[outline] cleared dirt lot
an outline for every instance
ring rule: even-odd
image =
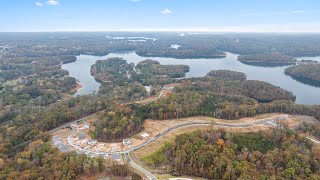
[[[172,131],[163,136],[157,140],[153,142],[147,146],[140,149],[134,152],[137,158],[141,158],[147,156],[151,154],[160,148],[166,142],[174,140],[175,136],[183,133],[190,132],[198,130],[204,130],[213,129],[217,130],[219,129],[223,129],[230,132],[237,132],[241,133],[250,132],[267,131],[274,127],[263,124],[256,125],[249,127],[222,127],[214,125],[216,123],[228,123],[233,124],[250,123],[264,119],[268,118],[272,119],[282,115],[284,115],[280,113],[274,113],[270,114],[266,114],[260,115],[250,118],[243,118],[239,120],[232,120],[216,119],[208,117],[201,117],[203,116],[186,118],[167,120],[158,121],[152,120],[146,120],[144,125],[146,130],[145,131],[152,134],[156,134],[168,128],[182,123],[191,122],[213,122],[212,127],[211,125],[207,126],[200,125],[183,127]],[[287,119],[282,122],[293,129],[300,125],[302,122],[313,123],[318,122],[315,118],[310,116],[296,115],[289,115]]]
[[[172,89],[177,86],[179,86],[179,83],[175,83],[171,84],[168,84],[163,86],[162,90],[157,95],[151,96],[142,100],[136,101],[135,102],[135,103],[140,104],[147,104],[155,101],[159,99],[160,98],[166,97],[168,95],[172,93]]]
[[[132,146],[136,146],[141,144],[145,142],[149,139],[156,136],[161,133],[170,128],[178,125],[193,122],[204,123],[212,123],[212,125],[197,125],[187,126],[175,129],[169,132],[158,139],[157,140],[138,150],[134,154],[139,158],[141,158],[151,154],[161,147],[167,141],[172,141],[176,135],[197,130],[206,130],[212,128],[217,130],[222,128],[227,131],[234,132],[249,132],[266,131],[273,127],[267,124],[259,124],[248,127],[226,127],[216,126],[220,123],[235,125],[258,122],[262,119],[275,119],[284,115],[279,113],[273,113],[271,114],[264,114],[249,118],[243,118],[238,120],[234,120],[216,119],[202,116],[185,118],[166,120],[146,120],[144,124],[144,131],[138,133],[131,137]],[[124,146],[122,142],[114,143],[105,143],[99,142],[92,146],[86,145],[86,141],[90,139],[90,133],[89,129],[78,129],[74,136],[75,143],[80,144],[88,148],[104,152],[112,150],[111,149],[119,151],[126,150],[130,147]],[[293,129],[303,122],[312,123],[317,122],[313,117],[298,115],[289,115],[286,119],[281,121],[288,126]],[[93,117],[82,123],[78,126],[81,127],[86,124],[90,124],[90,128],[92,131],[92,124],[98,117]],[[69,130],[62,130],[55,133],[60,135],[65,143]],[[78,140],[77,137],[78,132],[83,132],[88,136],[82,140]],[[148,135],[144,137],[142,135]]]
[[[240,120],[233,120],[217,119],[203,116],[166,120],[146,120],[144,124],[144,131],[136,134],[130,138],[133,146],[139,145],[167,130],[178,125],[194,122],[201,123],[200,125],[190,125],[181,127],[168,132],[153,142],[142,148],[131,153],[131,156],[134,162],[141,165],[149,171],[155,173],[159,179],[163,179],[172,178],[167,174],[159,175],[143,163],[140,159],[153,153],[163,146],[165,142],[173,141],[176,136],[183,133],[199,130],[203,130],[214,129],[214,130],[223,129],[230,132],[247,132],[268,131],[276,126],[269,123],[264,123],[270,121],[274,122],[281,117],[287,117],[280,121],[293,129],[297,128],[302,122],[311,123],[319,122],[314,118],[309,116],[295,115],[286,115],[278,113],[273,113],[271,114],[267,114],[259,115],[255,117],[239,119]],[[82,127],[89,124],[92,131],[92,124],[98,117],[93,117],[79,124],[79,128],[73,137],[76,143],[84,148],[93,150],[94,151],[100,151],[104,152],[109,151],[116,145],[116,150],[125,150],[129,148],[125,146],[121,142],[115,143],[105,143],[99,142],[90,146],[86,143],[90,138],[90,133],[89,129],[79,129]],[[65,129],[57,132],[54,134],[60,135],[65,143],[67,143],[66,139],[71,130]],[[77,135],[80,131],[88,135],[84,140],[77,139]],[[236,125],[236,127],[229,127],[225,125]],[[245,124],[250,126],[240,126]],[[206,125],[202,124],[203,123],[210,123]],[[92,177],[84,177],[88,179]],[[144,137],[141,135],[148,135]],[[223,127],[219,125],[223,125]]]

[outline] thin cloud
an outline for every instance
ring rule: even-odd
[[[168,15],[172,13],[173,12],[169,9],[167,8],[163,10],[160,12],[164,15]]]
[[[54,6],[59,5],[59,1],[57,0],[48,0],[47,3],[49,5],[50,5]]]
[[[295,10],[297,11],[292,11],[292,13],[296,14],[305,13],[305,11],[299,10]]]
[[[44,6],[43,5],[43,3],[39,2],[35,2],[35,6],[40,7]]]
[[[305,11],[301,10],[296,10],[292,11],[281,11],[265,12],[251,12],[243,14],[240,15],[243,16],[259,16],[263,17],[272,16],[287,16],[295,14],[302,14],[306,13]],[[308,13],[310,13],[309,11]]]

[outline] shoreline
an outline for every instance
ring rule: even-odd
[[[319,80],[315,80],[310,78],[301,76],[299,75],[295,75],[291,73],[285,72],[285,76],[286,75],[299,82],[310,86],[316,87],[320,87],[320,82]]]
[[[249,65],[255,66],[266,67],[272,67],[285,66],[289,66],[294,65],[298,62],[267,62],[255,61],[251,61],[239,60],[238,58],[238,61],[244,64]]]
[[[68,92],[73,93],[75,93],[80,89],[84,87],[84,84],[80,83],[82,82],[77,82],[76,87],[74,88],[70,91]]]

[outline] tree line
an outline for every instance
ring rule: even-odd
[[[285,74],[288,75],[297,80],[300,82],[316,86],[320,86],[320,64],[311,63],[307,63],[305,64],[301,64],[293,66],[290,67],[285,69]]]
[[[142,127],[143,121],[141,118],[133,116],[133,111],[130,107],[121,105],[118,105],[115,109],[114,111],[111,111],[103,113],[98,120],[94,122],[94,125],[95,129],[92,133],[94,138],[100,141],[105,142],[113,142],[120,141],[125,138],[127,138],[131,136],[135,133],[142,130]]]
[[[16,154],[14,158],[10,159],[4,159],[0,155],[0,179],[71,179],[79,179],[80,176],[88,175],[103,174],[106,176],[115,176],[119,178],[125,178],[130,177],[133,179],[138,180],[143,179],[138,175],[131,172],[129,168],[125,165],[112,164],[108,165],[102,157],[94,158],[90,158],[83,154],[79,155],[75,153],[61,153],[58,149],[54,148],[45,140],[37,140],[28,145],[22,152]]]
[[[252,134],[243,134],[229,133],[222,130],[218,131],[211,130],[207,131],[197,131],[176,136],[175,140],[162,148],[153,154],[144,158],[147,163],[154,168],[165,170],[173,175],[183,176],[183,175],[200,177],[211,179],[260,179],[264,180],[271,179],[316,179],[320,178],[320,155],[320,148],[314,145],[309,141],[292,132],[291,130],[284,128],[274,129],[271,134],[260,133]]]
[[[241,95],[256,99],[260,102],[270,102],[276,100],[295,100],[293,93],[271,84],[263,81],[253,80],[229,80],[230,78],[221,79],[223,78],[203,77],[201,78],[193,78],[184,80],[183,79],[181,85],[177,87],[173,90],[178,93],[187,92],[201,92],[221,94],[232,95]],[[239,77],[243,78],[243,74]]]
[[[252,54],[246,55],[242,55],[238,56],[238,60],[244,63],[255,65],[287,65],[294,64],[296,63],[296,59],[287,55],[279,53],[280,52],[271,52],[269,53]]]

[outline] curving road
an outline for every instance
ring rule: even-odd
[[[175,130],[182,127],[200,125],[212,125],[223,127],[240,127],[238,128],[247,127],[251,127],[257,125],[266,124],[270,124],[277,125],[277,123],[276,121],[284,120],[288,117],[286,116],[281,116],[274,119],[272,118],[257,120],[253,122],[247,123],[214,123],[214,124],[211,122],[190,122],[176,125],[171,127],[151,138],[147,141],[137,146],[131,148],[123,152],[118,152],[121,153],[131,152],[141,148],[151,143],[160,138],[171,131]]]
[[[124,151],[106,152],[98,152],[87,149],[83,149],[79,146],[74,144],[72,138],[77,129],[76,130],[77,125],[71,125],[77,122],[82,121],[91,117],[95,115],[94,113],[93,115],[74,121],[53,130],[51,131],[53,132],[66,127],[71,127],[72,129],[67,138],[69,145],[77,149],[77,150],[85,152],[86,154],[90,153],[99,156],[112,155],[112,153],[126,154],[125,155],[127,160],[130,165],[144,174],[148,179],[154,180],[158,179],[156,177],[146,170],[132,161],[130,157],[129,153],[144,147],[160,138],[170,132],[179,128],[183,127],[199,125],[212,125],[213,123],[211,122],[191,122],[179,124],[171,127],[151,138],[147,141],[137,146],[136,146]],[[279,116],[279,117],[272,119],[274,118],[263,119],[252,122],[246,123],[214,123],[215,127],[216,126],[227,127],[251,127],[256,125],[265,124],[271,124],[276,125],[277,121],[286,119],[288,117],[286,116]]]
[[[157,180],[157,178],[151,173],[146,170],[140,166],[133,162],[129,154],[130,153],[126,153],[125,155],[126,159],[130,165],[134,167],[136,169],[143,173],[148,179],[153,180]]]
[[[72,121],[67,123],[63,125],[53,129],[49,131],[49,134],[53,134],[52,133],[62,129],[71,127],[71,125],[76,123],[81,122],[88,119],[89,118],[90,118],[96,115],[98,113],[94,113],[94,114],[87,116],[83,118]]]
[[[114,153],[125,154],[126,159],[130,165],[145,175],[148,179],[153,180],[157,180],[157,178],[151,173],[140,166],[133,162],[129,154],[129,151],[125,151],[107,152],[99,152],[93,151],[89,149],[84,149],[77,145],[73,143],[73,141],[72,137],[76,132],[77,130],[76,125],[72,125],[72,123],[70,126],[72,129],[67,138],[67,141],[69,145],[76,149],[85,153],[85,154],[89,154],[90,153],[95,155],[104,157],[107,155],[111,155]]]
[[[72,128],[72,130],[69,134],[67,138],[69,145],[77,149],[77,150],[85,152],[86,154],[90,153],[99,156],[111,155],[114,153],[125,154],[127,160],[131,166],[143,173],[147,178],[152,180],[156,180],[157,178],[149,172],[135,163],[134,163],[130,157],[129,153],[144,147],[160,138],[170,132],[179,128],[183,127],[199,125],[210,125],[214,124],[211,122],[206,122],[191,122],[179,124],[171,127],[151,138],[147,141],[137,146],[136,146],[124,151],[106,152],[98,152],[87,149],[83,149],[79,146],[74,144],[72,138],[72,137],[75,133],[77,130],[77,126],[72,123],[69,123],[59,128],[65,127],[68,125]],[[251,127],[257,125],[265,124],[275,126],[277,126],[277,122],[281,120],[285,120],[287,117],[286,115],[282,115],[275,118],[272,118],[257,120],[253,122],[243,123],[214,123],[215,127],[216,126],[227,127],[240,127],[238,128],[247,127]],[[89,116],[73,122],[77,122],[82,121],[94,115]]]
[[[317,144],[320,144],[320,141],[317,140],[310,137],[305,137],[308,139]]]

